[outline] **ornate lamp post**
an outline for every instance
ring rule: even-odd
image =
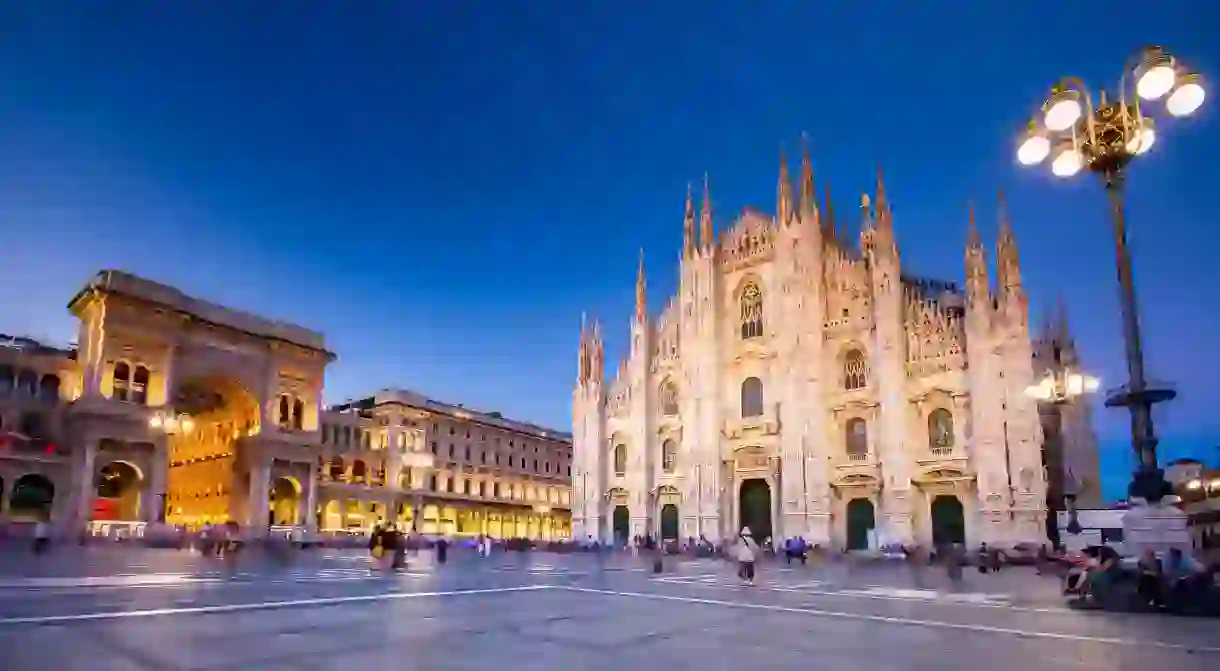
[[[1038,383],[1027,388],[1026,395],[1041,402],[1059,406],[1056,410],[1059,426],[1058,430],[1062,451],[1065,446],[1062,406],[1068,405],[1081,396],[1095,392],[1100,388],[1100,382],[1096,378],[1074,371],[1066,366],[1056,364]],[[1076,507],[1076,499],[1079,493],[1079,484],[1074,476],[1069,471],[1065,478],[1063,489],[1063,496],[1069,519],[1066,528],[1067,533],[1077,535],[1082,531]]]
[[[412,484],[415,469],[431,469],[434,465],[435,459],[431,453],[419,451],[407,451],[402,454],[402,466],[410,470]],[[420,533],[419,516],[422,512],[423,495],[418,488],[412,487],[412,533]]]
[[[168,437],[189,434],[194,430],[194,421],[187,413],[175,413],[172,409],[158,409],[149,418],[149,426],[153,431],[161,433]],[[157,524],[164,524],[167,516],[167,494],[163,492],[157,492],[158,502]]]
[[[1023,165],[1036,165],[1051,157],[1051,173],[1063,178],[1072,177],[1085,168],[1101,177],[1108,197],[1115,236],[1117,273],[1129,380],[1127,385],[1112,392],[1105,403],[1110,407],[1126,407],[1130,410],[1132,439],[1138,463],[1128,495],[1154,504],[1171,491],[1162,471],[1157,465],[1156,440],[1152,418],[1152,405],[1173,399],[1176,394],[1171,388],[1152,384],[1146,379],[1130,252],[1128,248],[1123,198],[1126,165],[1152,147],[1158,135],[1153,119],[1142,110],[1140,100],[1153,101],[1164,99],[1166,112],[1175,117],[1191,115],[1206,99],[1202,79],[1159,47],[1148,47],[1138,55],[1120,79],[1118,99],[1111,99],[1103,89],[1096,98],[1079,78],[1067,78],[1054,86],[1037,119],[1030,122],[1018,145],[1017,158]],[[1128,84],[1134,83],[1134,96],[1128,98]]]

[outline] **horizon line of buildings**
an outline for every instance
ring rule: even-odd
[[[267,527],[300,526],[312,531],[343,533],[366,530],[377,521],[392,521],[429,533],[553,539],[570,537],[570,434],[406,390],[390,389],[323,407],[322,390],[327,365],[336,359],[318,332],[226,308],[129,273],[109,270],[98,273],[68,304],[81,325],[76,348],[55,347],[28,337],[0,337],[0,521],[51,521],[64,528],[137,529],[156,521],[193,526],[234,520],[256,532]]]

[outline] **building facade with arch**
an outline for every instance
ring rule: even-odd
[[[1001,205],[994,285],[971,207],[967,224],[964,285],[909,276],[901,260],[889,201],[879,172],[875,194],[862,196],[860,236],[852,240],[836,220],[829,197],[818,200],[807,154],[795,189],[781,158],[776,215],[746,208],[726,230],[716,233],[707,184],[699,211],[688,190],[678,290],[658,316],[648,314],[642,251],[628,355],[607,379],[601,323],[582,324],[577,381],[573,396],[573,535],[618,541],[640,535],[719,540],[749,526],[758,539],[799,536],[828,547],[856,549],[890,543],[1012,543],[1046,541],[1047,478],[1038,405],[1024,393],[1036,374],[1028,311],[1015,237]]]
[[[337,406],[323,407],[322,392],[326,368],[335,358],[317,332],[223,307],[185,294],[174,288],[118,271],[102,271],[73,298],[68,308],[80,320],[77,348],[53,348],[27,338],[0,337],[0,524],[50,521],[63,530],[133,528],[159,522],[192,526],[235,521],[255,536],[283,526],[340,534],[365,531],[378,521],[393,520],[431,534],[559,539],[570,536],[570,435],[435,400],[407,390],[386,390]]]

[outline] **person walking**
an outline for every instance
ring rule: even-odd
[[[736,558],[738,562],[738,576],[747,584],[753,586],[755,582],[756,572],[756,561],[759,551],[759,547],[752,537],[751,531],[748,526],[742,528],[735,550]]]
[[[48,523],[40,520],[36,524],[34,530],[34,539],[32,548],[34,554],[39,555],[43,554],[46,550],[49,544],[50,532]]]

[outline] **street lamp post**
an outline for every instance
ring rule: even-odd
[[[1128,247],[1123,197],[1126,166],[1136,157],[1150,150],[1157,137],[1154,121],[1141,110],[1140,100],[1153,101],[1164,98],[1166,111],[1173,116],[1189,116],[1202,105],[1205,95],[1202,79],[1159,47],[1145,48],[1120,79],[1118,100],[1109,99],[1104,89],[1095,97],[1079,78],[1067,78],[1054,86],[1039,118],[1031,121],[1019,144],[1016,156],[1021,164],[1036,165],[1051,157],[1051,172],[1066,179],[1086,168],[1101,178],[1108,197],[1115,238],[1120,303],[1129,380],[1127,385],[1111,393],[1105,404],[1110,407],[1128,407],[1131,417],[1131,433],[1137,464],[1128,495],[1154,504],[1171,491],[1162,471],[1157,465],[1156,440],[1152,417],[1152,405],[1173,399],[1176,393],[1168,387],[1152,384],[1146,379],[1130,251]],[[1135,95],[1128,99],[1128,84],[1134,81]]]
[[[1097,391],[1101,383],[1095,378],[1075,371],[1057,361],[1055,365],[1038,383],[1027,388],[1026,395],[1040,402],[1056,406],[1061,459],[1066,448],[1066,442],[1063,418],[1063,407],[1084,395]],[[1068,516],[1068,522],[1065,529],[1070,534],[1077,535],[1082,531],[1076,506],[1076,499],[1079,492],[1078,484],[1069,470],[1065,477],[1063,488],[1063,497]]]

